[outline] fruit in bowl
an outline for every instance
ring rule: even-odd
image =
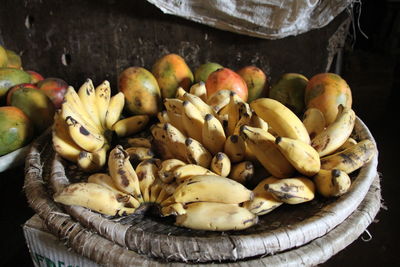
[[[47,95],[53,103],[56,108],[60,108],[63,101],[64,96],[67,90],[68,86],[67,82],[59,78],[55,78],[51,77],[50,78],[46,78],[42,80],[37,83],[37,87]]]

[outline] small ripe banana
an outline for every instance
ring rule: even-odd
[[[180,183],[188,179],[193,176],[204,175],[216,175],[218,174],[214,173],[208,169],[198,165],[192,164],[186,164],[182,166],[179,166],[173,170],[173,175],[178,183]]]
[[[176,114],[182,114],[183,110],[183,104],[182,106],[183,101],[177,98],[165,98],[164,101],[164,105],[167,111],[169,111]]]
[[[190,91],[189,89],[190,94],[192,94],[200,98],[205,102],[207,102],[207,92],[205,84],[203,81],[201,81],[191,86]]]
[[[90,132],[90,130],[84,126],[81,122],[70,116],[65,119],[67,125],[70,136],[75,143],[83,149],[87,151],[92,152],[99,150],[105,143],[105,139],[102,135]]]
[[[127,138],[127,142],[130,147],[142,147],[151,148],[152,146],[151,142],[148,138],[140,137],[130,137],[132,138]]]
[[[373,158],[376,152],[376,148],[374,143],[370,139],[366,139],[359,142],[355,145],[338,153],[321,158],[321,168],[327,170],[334,169],[338,169],[349,174],[363,166]]]
[[[108,174],[104,173],[96,173],[91,175],[87,178],[88,183],[93,183],[98,184],[107,188],[112,191],[117,195],[117,199],[119,202],[123,202],[125,205],[129,205],[134,208],[138,208],[140,205],[139,201],[134,198],[133,196],[126,194],[121,191],[117,189],[112,179]]]
[[[186,138],[187,138],[180,130],[169,123],[167,123],[163,125],[163,129],[165,132],[166,140],[168,149],[173,154],[173,158],[175,158],[179,159],[183,161],[186,161],[187,153],[187,148],[185,142]]]
[[[106,80],[104,81],[98,86],[97,86],[95,90],[95,94],[96,98],[95,103],[100,122],[103,129],[106,129],[106,120],[105,120],[107,109],[108,108],[111,96],[111,92],[110,83]]]
[[[321,169],[319,173],[312,178],[315,184],[316,189],[318,193],[325,197],[337,197],[342,195],[347,192],[351,185],[351,180],[347,173],[343,172],[338,169],[326,170]]]
[[[226,138],[223,126],[219,120],[211,114],[207,114],[204,119],[204,126],[202,129],[202,143],[211,154],[214,155],[219,152],[223,151]]]
[[[154,124],[150,127],[150,131],[152,136],[152,147],[157,153],[159,155],[163,158],[161,159],[168,159],[177,157],[170,151],[169,147],[169,142],[167,139],[166,133],[164,129],[164,124]]]
[[[258,217],[245,208],[241,207],[237,205],[220,203],[206,202],[196,202],[184,206],[185,210],[185,213],[176,217],[176,225],[198,230],[217,231],[242,230],[255,225],[258,221]]]
[[[107,152],[109,148],[109,146],[106,142],[101,149],[98,150],[93,152],[81,151],[79,155],[78,154],[77,164],[81,170],[82,170],[89,173],[94,172],[100,171],[105,166],[107,159]]]
[[[161,208],[161,215],[165,217],[168,216],[173,215],[177,216],[178,215],[182,215],[186,213],[186,211],[183,204],[181,203],[172,203],[171,205],[165,206]]]
[[[281,152],[297,171],[302,174],[306,176],[312,176],[319,172],[321,166],[320,162],[320,158],[318,152],[310,145],[299,140],[292,139],[287,137],[283,137],[277,136],[275,142]]]
[[[250,121],[249,126],[262,129],[263,130],[268,132],[269,131],[269,127],[267,122],[266,122],[257,115],[254,113],[253,113]]]
[[[120,137],[124,137],[132,135],[137,133],[143,130],[147,125],[150,119],[148,115],[135,115],[118,121],[114,124],[111,129],[116,132],[116,134]]]
[[[157,117],[160,123],[168,123],[166,122],[170,123],[171,121],[171,119],[170,119],[167,111],[165,110],[163,110],[157,113]]]
[[[78,95],[84,107],[89,115],[91,119],[98,127],[102,128],[102,126],[99,115],[97,110],[95,89],[91,79],[87,79],[84,84],[80,87],[78,91]]]
[[[236,127],[236,125],[240,118],[239,107],[239,103],[242,103],[243,101],[236,93],[232,91],[230,95],[230,99],[227,109],[228,107],[228,120],[227,131],[227,135],[233,135]]]
[[[308,133],[304,125],[297,115],[284,105],[278,101],[270,98],[260,98],[251,102],[250,105],[257,115],[265,121],[266,121],[279,136],[287,137],[300,140],[308,144],[310,143],[310,138]]]
[[[158,159],[148,159],[140,162],[137,167],[135,171],[139,180],[140,188],[143,198],[144,202],[149,202],[150,200],[150,188],[151,186],[157,178],[158,176],[157,172],[160,164],[160,160]]]
[[[225,177],[229,177],[228,176],[231,171],[231,162],[229,158],[226,154],[222,152],[219,152],[215,154],[215,155],[212,159],[210,167],[211,171],[212,171],[218,175]]]
[[[151,186],[150,187],[150,198],[149,202],[156,203],[157,199],[159,196],[162,189],[164,185],[164,183],[159,179],[155,179],[155,180]]]
[[[183,101],[184,99],[184,97],[183,97],[185,93],[187,93],[182,87],[178,87],[176,93],[175,98],[179,99]]]
[[[199,97],[190,93],[186,93],[184,96],[184,99],[194,105],[200,112],[203,118],[207,115],[205,114],[211,114],[215,116],[217,116],[217,114],[214,109],[205,102]]]
[[[336,150],[345,143],[345,142],[350,136],[353,130],[355,122],[355,112],[351,108],[343,107],[341,104],[339,107],[339,112],[335,121],[326,127],[324,131],[321,132],[313,138],[311,144],[318,152],[321,157],[328,155]]]
[[[285,203],[290,204],[299,204],[305,202],[310,201],[314,199],[315,191],[315,186],[313,182],[309,178],[303,177],[295,177],[291,178],[279,179],[278,181],[268,184],[264,186],[265,190],[266,190],[274,196],[274,198]]]
[[[231,91],[229,90],[220,90],[216,92],[209,97],[208,98],[206,102],[217,112],[219,113],[220,110],[228,105],[230,100],[230,95]]]
[[[241,135],[244,139],[246,143],[254,154],[258,160],[269,173],[274,176],[280,178],[285,178],[290,177],[294,173],[295,169],[291,164],[281,152],[275,143],[275,137],[268,132],[259,128],[252,127],[248,126],[243,126],[241,129]]]
[[[162,182],[163,181],[165,183],[170,183],[175,179],[173,171],[178,167],[186,165],[186,163],[178,159],[168,159],[161,162],[160,167],[158,171],[158,175]]]
[[[103,186],[93,183],[74,183],[67,186],[58,194],[54,196],[54,201],[66,205],[75,205],[85,207],[103,214],[113,216],[117,215],[130,214],[134,212],[136,208],[127,208],[124,206],[124,202],[120,202],[114,192]]]
[[[263,180],[253,189],[254,197],[253,199],[244,203],[243,207],[247,209],[258,216],[266,214],[270,212],[278,207],[283,204],[283,202],[275,199],[271,193],[265,190],[265,185],[273,183],[278,181],[279,179],[272,176]]]
[[[163,185],[161,190],[155,202],[161,204],[161,206],[166,206],[173,203],[172,197],[173,193],[178,186],[178,184],[174,182],[173,183],[165,184]]]
[[[248,103],[244,102],[238,104],[239,108],[239,119],[236,125],[234,130],[234,134],[238,135],[240,132],[240,127],[244,125],[249,125],[251,120],[252,114],[252,112]]]
[[[173,195],[175,202],[186,203],[201,201],[210,202],[215,202],[231,204],[237,204],[253,199],[253,192],[241,184],[228,178],[220,176],[211,175],[198,175],[187,179],[177,187]]]
[[[204,126],[204,117],[198,108],[195,106],[189,101],[185,100],[183,103],[183,109],[182,118],[183,126],[188,137],[190,137],[200,142],[202,141],[202,129]]]
[[[244,159],[246,150],[246,146],[244,140],[241,136],[237,135],[230,135],[226,140],[224,144],[224,152],[230,159],[232,163],[240,162]]]
[[[303,119],[303,123],[309,134],[311,140],[318,134],[324,130],[326,125],[326,123],[324,115],[319,109],[315,108],[309,108],[304,112]]]
[[[201,166],[207,168],[209,167],[212,159],[212,156],[210,152],[198,141],[189,137],[185,140],[186,150],[186,158],[187,162]]]
[[[130,148],[126,148],[125,150],[129,156],[131,162],[140,162],[144,160],[148,160],[154,158],[155,155],[151,148],[143,147],[128,147]]]
[[[352,147],[352,146],[357,144],[357,141],[354,139],[350,137],[349,137],[342,146],[341,146],[333,153],[336,153],[344,150],[348,148]]]
[[[106,125],[106,128],[111,130],[113,125],[119,120],[125,103],[125,98],[124,93],[120,92],[110,98],[109,106],[108,107],[106,113],[105,121]]]
[[[253,176],[255,171],[254,164],[250,161],[244,161],[233,165],[230,173],[229,176],[230,179],[234,180],[239,183],[244,184],[244,185],[248,183]]]
[[[140,202],[143,202],[143,199],[140,188],[139,180],[135,171],[129,160],[129,155],[119,144],[113,149],[111,150],[108,161],[108,165],[110,174],[117,188],[125,193],[130,194],[134,197]]]
[[[59,112],[56,112],[54,118],[54,122],[52,126],[52,142],[54,150],[63,158],[76,163],[79,155],[82,149],[73,141],[69,134],[67,126],[65,122],[62,118]]]

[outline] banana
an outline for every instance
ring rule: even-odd
[[[354,139],[350,137],[349,137],[342,146],[341,146],[333,153],[336,153],[344,150],[348,148],[352,147],[352,146],[357,144],[357,141]]]
[[[308,144],[310,143],[310,138],[308,133],[304,125],[297,115],[284,105],[278,101],[270,98],[260,98],[251,102],[250,105],[257,115],[265,121],[266,121],[279,136],[287,137],[300,140]]]
[[[294,177],[292,178],[279,179],[278,181],[268,184],[264,186],[265,190],[272,194],[274,198],[285,203],[290,204],[299,204],[305,202],[310,201],[314,199],[315,191],[315,186],[313,182],[309,178],[303,177]]]
[[[167,123],[163,125],[163,129],[165,132],[166,139],[167,143],[167,146],[169,150],[173,154],[173,158],[175,158],[179,159],[183,161],[187,161],[187,148],[185,143],[186,137],[182,132],[171,124]]]
[[[295,169],[291,164],[281,152],[275,143],[275,137],[266,131],[259,128],[252,127],[248,126],[243,126],[241,129],[241,135],[247,144],[258,160],[269,173],[274,176],[280,178],[285,178],[289,177],[294,173]]]
[[[231,170],[231,162],[229,158],[226,154],[222,152],[219,152],[215,154],[215,155],[212,159],[210,167],[211,171],[212,171],[218,175],[225,177],[229,177],[228,176]]]
[[[129,155],[119,144],[113,149],[111,150],[108,161],[108,165],[110,174],[117,188],[123,192],[131,195],[136,198],[139,202],[143,202],[143,198],[141,193],[140,188],[139,180],[135,171],[129,160]]]
[[[179,99],[183,101],[184,99],[184,97],[183,97],[185,93],[187,93],[182,87],[178,87],[176,93],[175,98]]]
[[[183,110],[183,104],[182,106],[183,101],[177,98],[165,98],[164,101],[164,105],[167,111],[169,111],[176,114],[182,114]]]
[[[163,217],[173,215],[177,216],[178,215],[182,215],[186,213],[186,211],[183,204],[181,203],[174,203],[167,206],[161,208],[161,213]]]
[[[361,141],[349,148],[335,154],[331,155],[321,158],[321,169],[329,170],[332,169],[338,169],[348,174],[349,174],[358,169],[371,160],[374,156],[376,152],[376,148],[374,143],[370,139],[366,139]]]
[[[107,188],[103,186],[93,183],[74,183],[67,186],[58,194],[54,196],[54,201],[66,205],[75,205],[85,207],[103,214],[112,216],[117,215],[130,214],[134,212],[136,208],[128,208],[124,207],[124,203],[119,201],[115,193]]]
[[[125,150],[129,156],[131,162],[135,163],[136,162],[140,162],[144,160],[148,160],[154,158],[155,154],[154,153],[150,148],[144,147],[128,147],[130,148],[126,148]]]
[[[321,169],[313,178],[317,192],[325,197],[337,197],[342,195],[347,192],[351,185],[351,180],[349,176],[344,172],[338,169],[326,170]]]
[[[109,148],[109,146],[106,142],[101,149],[93,152],[83,151],[82,150],[78,156],[77,163],[79,167],[79,168],[86,172],[95,172],[99,171],[103,168],[106,163],[107,159],[107,152]]]
[[[94,87],[91,79],[87,79],[84,84],[80,87],[78,91],[78,95],[84,107],[89,115],[91,120],[100,128],[102,128],[102,126],[99,114],[96,105],[96,98],[95,89]]]
[[[216,202],[230,204],[238,204],[252,199],[253,195],[252,191],[248,189],[241,184],[225,177],[212,175],[196,175],[198,176],[193,176],[187,179],[177,187],[173,195],[175,202],[186,203],[201,201],[210,202]]]
[[[151,148],[152,146],[151,142],[148,138],[140,137],[134,137],[130,138],[127,138],[127,142],[130,147],[142,147]]]
[[[253,176],[255,171],[253,163],[250,161],[244,161],[233,165],[230,173],[229,176],[230,179],[234,180],[239,183],[244,184],[244,185],[248,183]]]
[[[228,104],[230,100],[230,95],[231,91],[229,90],[220,90],[209,96],[206,102],[209,105],[217,112],[218,112],[223,108],[228,105]]]
[[[355,121],[355,112],[351,108],[343,107],[341,104],[339,107],[339,112],[334,122],[327,126],[324,131],[321,132],[313,138],[311,144],[318,152],[321,157],[328,155],[338,149],[348,139],[352,132],[354,127]]]
[[[70,136],[78,146],[87,151],[92,152],[100,149],[105,143],[105,139],[102,135],[90,132],[90,130],[84,126],[81,122],[70,116],[68,116],[65,120],[67,125]]]
[[[173,203],[171,198],[173,193],[178,186],[178,184],[174,182],[173,183],[165,184],[163,184],[162,188],[155,202],[161,204],[161,206],[166,206]]]
[[[202,141],[202,129],[204,126],[204,117],[197,107],[193,105],[190,101],[185,100],[183,103],[183,109],[182,118],[183,126],[188,137],[190,137],[200,142]]]
[[[245,208],[230,204],[206,202],[198,202],[185,205],[185,213],[176,217],[176,225],[198,230],[217,231],[240,230],[245,229],[254,225],[258,222],[258,217]]]
[[[243,103],[243,101],[235,92],[231,92],[230,95],[230,99],[227,109],[228,107],[228,120],[227,131],[227,135],[233,135],[236,127],[236,125],[240,118],[239,107],[239,103]]]
[[[277,200],[273,197],[271,193],[265,190],[265,185],[273,183],[278,181],[279,179],[272,176],[263,180],[253,189],[254,197],[253,199],[244,203],[243,207],[247,209],[258,216],[266,214],[270,212],[278,207],[284,203]]]
[[[143,130],[147,125],[150,119],[148,115],[135,115],[118,121],[114,124],[111,129],[116,132],[116,133],[119,137],[123,137],[132,135],[137,133]]]
[[[185,164],[187,165],[180,166],[174,169],[173,171],[173,175],[178,183],[180,183],[188,179],[193,176],[204,175],[216,175],[218,174],[214,173],[208,169],[198,165],[192,164]]]
[[[303,117],[303,121],[302,121],[305,127],[306,128],[311,140],[318,134],[324,130],[326,125],[326,123],[324,115],[319,109],[315,108],[308,108],[304,113]]]
[[[234,130],[234,134],[237,135],[240,133],[240,128],[242,125],[246,125],[250,124],[251,119],[252,115],[252,112],[248,103],[244,102],[238,104],[239,108],[239,118],[238,122],[237,122]]]
[[[230,159],[232,163],[240,162],[244,159],[246,150],[246,146],[244,140],[241,136],[237,135],[230,135],[226,140],[224,144],[224,152]]]
[[[221,151],[223,151],[224,145],[226,138],[223,126],[219,120],[211,114],[207,114],[204,119],[204,126],[202,129],[202,143],[209,152],[213,155]]]
[[[254,113],[252,113],[251,119],[249,125],[249,126],[259,128],[263,130],[268,132],[269,131],[269,127],[267,122],[266,122],[257,115]]]
[[[164,123],[171,122],[171,119],[170,119],[167,111],[165,110],[163,110],[157,113],[157,117],[160,122],[160,123]]]
[[[157,153],[159,155],[163,158],[161,159],[166,159],[175,158],[175,156],[171,151],[168,146],[169,142],[168,143],[166,133],[164,129],[164,124],[154,124],[150,127],[150,131],[153,139],[152,142],[152,147]]]
[[[110,98],[110,100],[109,105],[106,112],[105,122],[106,124],[106,128],[111,130],[113,125],[119,120],[125,103],[125,98],[123,93],[121,92],[120,92]]]
[[[133,196],[126,194],[121,191],[117,189],[112,179],[108,174],[102,173],[96,173],[91,175],[87,178],[88,183],[93,183],[101,185],[105,187],[114,192],[117,196],[117,200],[124,203],[124,204],[129,205],[134,208],[138,208],[140,205],[139,201],[134,198]]]
[[[187,155],[186,153],[186,158],[187,162],[201,166],[207,168],[209,167],[212,159],[212,155],[211,154],[201,143],[196,140],[189,137],[185,141],[186,149]]]
[[[287,137],[283,137],[277,136],[275,142],[281,152],[297,171],[302,174],[306,176],[312,176],[319,172],[321,166],[320,159],[318,152],[310,145],[299,140],[292,139]]]
[[[164,183],[159,179],[155,179],[155,180],[151,186],[150,187],[150,197],[149,202],[156,203],[157,199],[159,196],[163,186],[164,186]]]
[[[199,110],[203,118],[207,115],[205,114],[212,114],[213,116],[217,116],[217,114],[214,109],[205,102],[199,97],[190,93],[186,93],[184,96],[184,98],[187,102],[188,101]]]
[[[140,188],[143,198],[144,202],[149,202],[150,200],[150,188],[151,186],[157,178],[158,174],[157,174],[159,163],[160,165],[160,160],[158,159],[147,159],[149,160],[144,160],[139,163],[135,171],[139,180]]]
[[[79,155],[82,149],[73,141],[69,134],[67,126],[65,122],[62,118],[59,112],[56,112],[54,118],[54,122],[52,126],[52,142],[54,150],[63,158],[76,163]]]
[[[190,91],[189,89],[190,94],[192,94],[198,97],[204,101],[205,103],[207,100],[207,92],[205,84],[203,81],[201,81],[191,86]]]
[[[106,114],[109,104],[111,95],[111,91],[110,84],[106,79],[105,81],[95,88],[95,94],[96,98],[95,103],[96,107],[98,116],[102,127],[104,129],[106,129],[106,119],[105,121]]]
[[[186,163],[178,159],[169,159],[162,161],[160,167],[158,171],[158,175],[162,182],[163,181],[165,183],[171,183],[174,179],[173,171],[178,167],[185,165],[186,165]]]

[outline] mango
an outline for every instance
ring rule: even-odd
[[[22,69],[22,61],[20,56],[13,51],[11,50],[6,49],[7,56],[8,60],[7,67],[11,68]]]
[[[304,98],[306,85],[307,87],[308,79],[304,76],[297,73],[284,73],[278,80],[270,89],[269,93],[269,97],[279,101],[280,102],[290,109],[296,114],[300,116],[304,110],[305,106]]]
[[[19,84],[12,87],[8,90],[6,100],[6,104],[7,106],[11,106],[11,98],[13,94],[16,90],[18,90],[22,88],[29,88],[40,89],[37,86],[31,83],[21,83],[23,84]]]
[[[33,135],[33,128],[31,123],[29,119],[23,111],[16,107],[8,106],[0,107],[0,156],[7,154],[24,146],[29,143],[32,139]]]
[[[210,74],[215,71],[221,68],[223,68],[223,66],[217,63],[212,62],[208,62],[199,66],[195,71],[194,75],[195,83],[197,83],[201,81],[206,82],[207,79]]]
[[[44,78],[41,74],[40,74],[37,72],[30,70],[25,71],[31,75],[31,83],[35,84],[45,79]]]
[[[11,105],[20,108],[29,118],[32,122],[35,130],[37,134],[41,133],[45,130],[52,125],[55,111],[55,107],[49,97],[47,97],[45,93],[40,90],[35,89],[31,88],[22,88],[13,92],[11,99]]]
[[[30,83],[31,81],[31,76],[26,72],[22,70],[13,68],[0,68],[0,97],[3,97],[12,86],[23,83]]]
[[[55,78],[51,77],[42,80],[37,83],[37,87],[48,96],[53,103],[56,108],[57,109],[61,108],[65,93],[66,93],[68,86],[67,82],[59,78]]]
[[[137,115],[148,115],[153,116],[157,114],[161,109],[162,105],[161,98],[161,93],[156,79],[153,74],[144,68],[140,67],[129,67],[122,72],[119,76],[118,83],[118,88],[125,96],[125,108],[130,114]]]
[[[266,74],[259,68],[255,66],[246,66],[237,71],[237,72],[242,78],[246,83],[248,90],[248,100],[247,100],[249,103],[254,100],[262,96],[266,95],[266,91],[268,88],[268,80]]]
[[[306,108],[310,108],[313,107],[318,109],[324,114],[326,123],[328,125],[332,123],[335,120],[338,113],[338,106],[341,105],[351,108],[352,104],[352,93],[350,87],[344,79],[338,75],[333,73],[321,73],[313,76],[309,81],[305,90],[305,100]]]
[[[241,76],[232,70],[228,68],[221,68],[211,73],[208,78],[205,84],[206,85],[207,95],[210,96],[216,92],[220,90],[228,90],[236,92],[245,102],[248,98],[248,89],[245,81],[241,77]]]
[[[184,90],[188,91],[194,80],[193,74],[183,58],[176,54],[167,54],[156,61],[152,68],[152,73],[156,79],[158,83],[161,93],[162,98],[171,98],[175,97],[177,88],[181,86]]]
[[[0,44],[0,68],[7,67],[8,59],[6,49],[2,46]]]

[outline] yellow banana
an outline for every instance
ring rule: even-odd
[[[355,122],[355,112],[350,108],[345,107],[344,109],[341,104],[339,107],[339,112],[335,121],[325,128],[325,130],[316,135],[312,140],[311,144],[318,152],[321,157],[328,155],[336,150],[345,143],[351,134],[353,130]]]
[[[186,203],[201,201],[210,202],[215,202],[231,204],[237,204],[253,199],[253,192],[241,184],[225,177],[212,175],[199,175],[197,176],[193,176],[187,179],[177,187],[173,195],[175,202]]]
[[[359,142],[355,145],[338,153],[321,158],[321,168],[327,170],[334,169],[338,169],[348,174],[360,168],[374,157],[376,150],[375,144],[369,139],[366,139]]]
[[[190,93],[186,93],[184,96],[184,98],[187,102],[188,101],[199,110],[203,118],[207,115],[205,114],[212,114],[213,116],[217,116],[217,114],[214,109],[205,102],[199,97]]]
[[[253,213],[260,216],[266,214],[270,212],[278,207],[283,204],[283,202],[275,199],[270,192],[265,190],[265,185],[273,183],[278,181],[279,179],[272,176],[263,180],[253,189],[254,197],[253,199],[244,203],[243,207],[246,208]]]
[[[175,98],[165,98],[164,101],[164,105],[167,111],[169,111],[176,114],[182,114],[183,110],[183,104],[182,106],[183,101],[179,99]]]
[[[80,87],[78,91],[78,95],[84,107],[89,115],[91,120],[100,128],[102,128],[102,126],[99,115],[97,110],[95,89],[94,87],[91,79],[87,79],[84,84]]]
[[[192,94],[200,98],[202,101],[207,102],[207,92],[205,84],[203,81],[201,81],[191,86],[190,91],[189,89],[190,94]]]
[[[306,176],[312,176],[319,172],[321,166],[320,159],[318,152],[310,145],[299,140],[292,139],[287,137],[283,137],[277,136],[275,141],[280,151],[298,172]]]
[[[250,105],[257,115],[265,121],[266,121],[279,136],[287,137],[300,140],[308,144],[310,143],[310,138],[308,133],[304,125],[297,115],[284,105],[278,101],[270,98],[260,98],[251,102]]]
[[[184,97],[183,97],[185,93],[187,93],[182,87],[178,87],[176,93],[175,98],[179,99],[183,101],[184,99]]]
[[[230,135],[226,140],[224,144],[224,152],[230,159],[232,163],[240,162],[244,159],[246,150],[246,146],[244,140],[241,136],[237,135]]]
[[[295,177],[291,178],[278,179],[278,181],[265,185],[264,188],[274,196],[274,198],[285,203],[290,204],[299,204],[305,202],[310,201],[314,199],[315,191],[315,186],[313,182],[309,178],[303,177]]]
[[[113,149],[111,150],[108,161],[108,165],[110,174],[117,188],[125,193],[130,194],[134,197],[140,202],[143,202],[143,198],[141,193],[140,188],[139,180],[135,171],[129,160],[129,155],[119,144]]]
[[[180,166],[174,169],[173,171],[173,175],[178,183],[180,183],[188,179],[193,176],[204,175],[216,175],[218,174],[214,173],[208,169],[198,165],[192,164],[185,164],[187,165]]]
[[[139,180],[140,188],[143,198],[144,202],[149,202],[150,200],[150,188],[152,184],[153,184],[157,177],[157,173],[159,164],[160,164],[160,160],[158,159],[147,159],[149,160],[144,160],[139,163],[135,171]]]
[[[163,110],[157,113],[157,117],[160,122],[161,123],[165,123],[169,122],[170,124],[171,120],[172,119],[170,119],[168,114],[166,110]]]
[[[186,148],[186,156],[187,162],[201,166],[207,168],[209,167],[212,159],[212,155],[211,154],[201,143],[196,140],[189,137],[185,140]]]
[[[93,183],[74,183],[67,186],[58,194],[54,196],[54,201],[66,205],[75,205],[85,207],[87,208],[103,214],[112,216],[117,215],[130,214],[134,212],[136,208],[126,208],[123,202],[120,202],[114,192],[103,186]]]
[[[113,125],[119,120],[125,103],[125,98],[123,93],[121,92],[120,92],[110,98],[109,106],[108,106],[105,119],[106,127],[107,129],[111,130]]]
[[[225,177],[229,177],[228,176],[231,170],[231,162],[229,158],[226,154],[222,152],[219,152],[215,154],[215,155],[212,159],[210,167],[211,171],[212,171],[218,175]]]
[[[204,117],[197,107],[193,105],[190,101],[185,100],[183,103],[183,109],[182,118],[183,126],[188,137],[190,137],[200,142],[202,141],[202,129],[204,126]]]
[[[321,169],[313,178],[317,192],[325,197],[337,197],[342,195],[347,192],[351,185],[351,180],[349,176],[344,172],[337,169],[325,170]]]
[[[319,109],[315,108],[309,108],[304,112],[303,119],[303,123],[305,127],[306,128],[311,140],[318,134],[324,130],[326,125],[326,123],[324,115]]]
[[[66,125],[67,123],[69,133],[72,139],[79,146],[86,151],[93,152],[100,149],[105,143],[105,139],[102,135],[90,132],[90,130],[85,127],[82,123],[78,121],[74,118],[70,116],[65,118]]]
[[[258,217],[245,208],[230,204],[206,202],[198,202],[185,205],[185,213],[176,217],[176,225],[198,230],[217,231],[240,230],[245,229],[252,226],[258,222]]]
[[[333,153],[336,153],[344,150],[348,148],[352,147],[352,146],[357,144],[357,141],[354,139],[350,137],[349,137],[342,146],[341,146]]]
[[[133,137],[131,138],[127,138],[127,142],[130,147],[143,147],[150,148],[152,147],[151,140],[150,142],[149,138],[139,137]]]
[[[230,173],[229,176],[230,179],[234,180],[239,183],[244,184],[244,185],[248,183],[253,176],[255,171],[253,163],[250,161],[244,161],[233,165]]]
[[[241,136],[243,137],[247,144],[258,160],[269,173],[274,176],[279,178],[283,178],[290,177],[294,173],[295,169],[291,164],[281,152],[275,143],[275,137],[266,131],[259,128],[252,127],[248,126],[243,126],[241,129]]]
[[[177,216],[178,215],[182,215],[186,213],[186,209],[185,211],[184,206],[182,203],[174,203],[167,206],[161,208],[161,213],[163,217],[173,215]]]
[[[125,151],[128,153],[131,163],[137,163],[142,161],[144,160],[148,160],[154,158],[155,154],[154,153],[150,148],[144,147],[130,147],[125,149]]]
[[[163,186],[164,186],[164,183],[159,179],[155,179],[155,180],[151,186],[150,187],[150,198],[149,202],[156,203],[157,199],[159,196]]]
[[[236,125],[234,130],[234,134],[237,135],[240,133],[240,127],[244,125],[249,125],[251,120],[252,114],[252,112],[248,103],[244,102],[238,104],[239,106],[239,119]]]
[[[167,143],[167,147],[172,154],[173,154],[173,158],[176,158],[181,160],[186,161],[187,155],[187,148],[185,143],[186,137],[182,132],[171,124],[167,123],[163,125],[163,129],[165,132],[166,139]]]
[[[77,164],[80,168],[81,169],[86,172],[96,172],[101,170],[105,166],[107,159],[107,152],[109,148],[109,144],[105,143],[102,148],[93,152],[81,151],[79,155],[77,160]]]
[[[178,159],[169,159],[162,161],[158,172],[158,174],[159,178],[165,183],[170,183],[174,180],[174,176],[173,172],[176,168],[181,166],[186,165],[186,163]]]
[[[103,129],[106,129],[106,119],[105,121],[106,114],[109,104],[111,95],[111,91],[110,84],[106,79],[105,81],[96,87],[95,92],[96,99],[95,103],[100,122],[102,126]]]
[[[218,112],[223,108],[228,105],[228,104],[230,100],[230,95],[231,91],[229,90],[220,90],[209,96],[206,102],[209,105],[217,112]]]
[[[161,159],[166,159],[175,158],[175,156],[168,147],[169,141],[167,141],[166,131],[164,129],[164,124],[154,124],[150,127],[150,131],[153,139],[152,142],[152,147],[157,153],[159,155],[163,158]]]
[[[202,129],[202,143],[209,152],[213,155],[221,151],[223,151],[224,145],[226,138],[225,133],[223,127],[221,123],[217,118],[210,114],[205,115],[204,126]]]
[[[172,195],[175,190],[178,186],[178,184],[174,182],[173,183],[165,184],[163,185],[161,190],[155,202],[161,204],[161,206],[165,206],[171,204],[173,203],[171,202],[170,204],[169,198],[173,196]]]
[[[230,99],[227,109],[228,107],[228,120],[227,131],[227,135],[233,135],[236,127],[236,125],[240,118],[239,107],[240,107],[239,103],[243,103],[243,101],[235,92],[231,92],[230,95]]]
[[[96,173],[91,175],[87,178],[88,183],[93,183],[101,185],[107,188],[112,191],[117,195],[117,199],[119,202],[123,202],[125,205],[129,205],[134,208],[138,208],[140,205],[139,201],[134,198],[133,196],[126,194],[121,191],[117,189],[112,179],[108,174],[104,173]]]
[[[120,137],[124,137],[132,135],[137,133],[143,130],[147,125],[150,119],[148,115],[135,115],[127,118],[123,119],[122,119],[113,124],[112,129]]]
[[[267,122],[266,122],[257,115],[254,113],[252,113],[251,119],[249,124],[248,125],[252,127],[259,128],[263,130],[268,132],[269,131],[269,127]]]

